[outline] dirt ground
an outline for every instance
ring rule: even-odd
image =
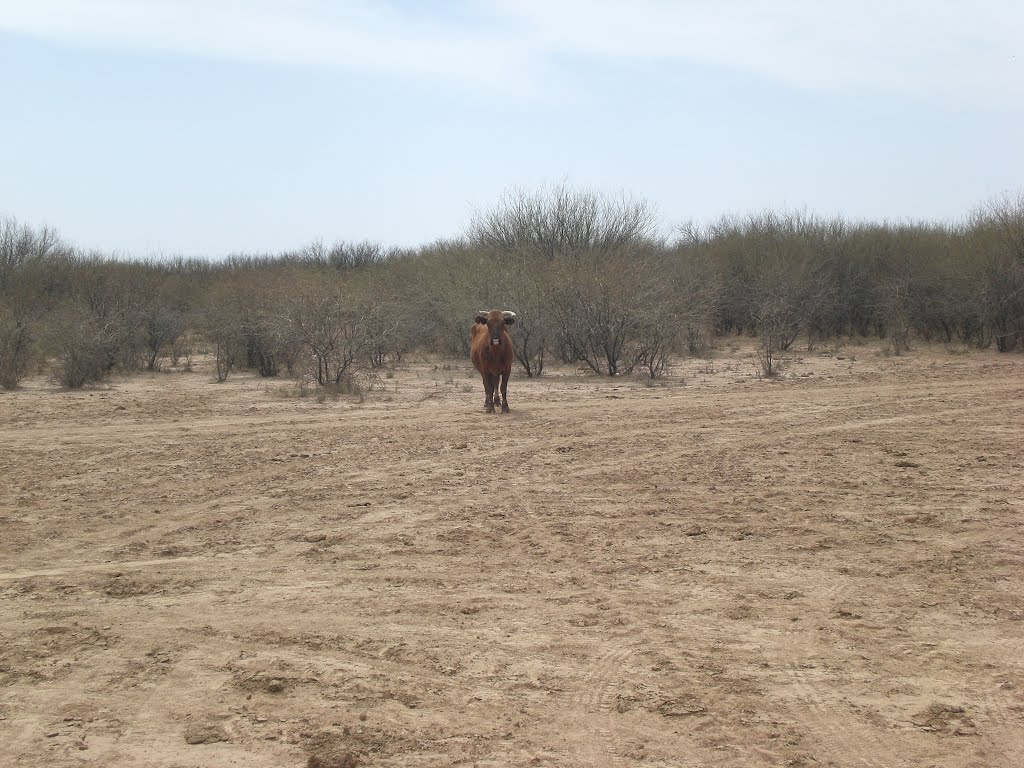
[[[791,354],[782,381],[759,380],[750,347],[731,345],[708,360],[684,360],[664,383],[597,379],[561,369],[537,381],[513,374],[510,415],[484,415],[482,387],[466,362],[410,361],[362,395],[320,402],[295,396],[293,385],[242,374],[216,385],[206,369],[139,376],[84,392],[64,392],[37,378],[0,401],[0,766],[62,766],[322,766],[1022,766],[1024,750],[1024,356],[918,348],[898,359],[865,345]]]

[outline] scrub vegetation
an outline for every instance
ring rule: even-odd
[[[468,328],[476,311],[496,307],[516,311],[515,354],[523,375],[539,376],[551,360],[602,375],[662,376],[675,358],[698,355],[730,336],[757,338],[762,375],[776,375],[780,356],[799,340],[809,346],[844,339],[885,339],[891,354],[900,355],[919,342],[1014,351],[1024,348],[1024,195],[1006,195],[980,206],[958,223],[858,222],[794,212],[762,212],[679,228],[667,237],[653,205],[562,187],[509,193],[492,209],[474,217],[463,236],[410,249],[390,249],[376,243],[313,243],[298,250],[276,254],[235,254],[218,261],[182,258],[139,260],[77,250],[48,228],[34,229],[11,218],[0,220],[0,387],[11,389],[32,372],[45,372],[60,386],[73,389],[101,381],[110,374],[188,366],[198,346],[214,355],[217,381],[243,368],[267,377],[306,378],[318,387],[338,387],[357,373],[392,367],[413,349],[450,356],[468,356]]]

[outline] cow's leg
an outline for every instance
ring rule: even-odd
[[[494,377],[488,373],[483,373],[482,375],[485,391],[485,412],[490,413],[494,413],[494,406],[493,397],[496,386],[496,381]]]
[[[493,406],[499,406],[501,403],[499,392],[499,386],[500,376],[497,374],[493,374],[491,378],[492,384],[492,402]]]
[[[501,382],[500,386],[501,396],[501,408],[503,413],[507,413],[511,410],[508,405],[507,392],[508,381],[509,381],[511,371],[506,371],[501,374]]]

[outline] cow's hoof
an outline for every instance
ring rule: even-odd
[[[495,409],[493,404],[487,404],[485,407],[485,413],[491,414],[495,413]]]
[[[503,403],[501,409],[502,413],[510,413],[510,409],[507,403]]]

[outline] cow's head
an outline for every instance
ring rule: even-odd
[[[481,310],[476,316],[475,323],[485,325],[488,327],[491,342],[492,345],[499,345],[506,326],[514,323],[516,317],[515,313],[510,311],[490,310],[491,311]]]

